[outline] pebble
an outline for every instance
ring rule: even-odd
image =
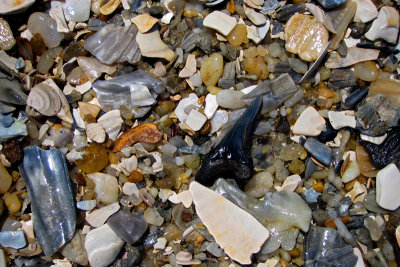
[[[301,177],[297,174],[293,174],[295,175],[288,176],[283,183],[282,186],[275,186],[276,190],[279,191],[290,191],[294,192],[299,185],[302,181]]]
[[[353,186],[352,190],[347,193],[346,196],[349,196],[351,199],[353,203],[358,202],[363,202],[367,194],[367,189],[365,185],[363,184],[361,184],[357,181],[356,181]]]
[[[331,52],[330,56],[324,65],[328,68],[332,68],[331,69],[348,67],[357,63],[369,60],[375,60],[378,58],[379,54],[379,50],[374,49],[370,49],[355,47],[349,47],[347,51],[347,55],[343,58],[339,56],[339,55],[336,51]]]
[[[16,193],[11,193],[7,192],[3,195],[3,199],[6,205],[9,212],[14,213],[18,212],[21,208],[21,203]]]
[[[88,20],[90,15],[91,1],[89,0],[66,0],[63,6],[64,13],[66,21],[80,22],[84,22]]]
[[[237,23],[235,18],[228,15],[220,11],[213,11],[213,12],[209,14],[205,17],[203,21],[203,25],[206,27],[212,28],[212,29],[216,30],[225,36],[226,36],[233,30]]]
[[[83,265],[87,265],[88,263],[87,254],[84,248],[84,238],[82,233],[83,232],[79,230],[77,231],[76,231],[72,239],[64,246],[60,249],[60,253],[69,260],[78,264]]]
[[[89,262],[92,266],[105,267],[111,264],[115,259],[124,245],[124,241],[117,236],[109,226],[108,224],[104,224],[104,225],[98,228],[92,230],[86,235],[85,242],[85,249],[88,255]]]
[[[370,29],[364,36],[368,39],[374,41],[381,38],[390,43],[396,44],[397,40],[397,36],[399,31],[400,17],[398,11],[393,7],[387,6],[383,6],[379,11],[377,19],[374,20]]]
[[[163,58],[169,61],[171,61],[174,57],[175,53],[163,42],[160,36],[159,30],[143,34],[139,32],[137,33],[136,37],[136,41],[139,46],[142,56],[153,58]]]
[[[344,169],[345,169],[342,175],[342,182],[347,183],[353,180],[359,176],[360,174],[360,170],[359,168],[356,160],[349,160],[348,164],[346,159],[345,162],[346,166],[343,165],[342,168],[345,167]]]
[[[298,54],[301,59],[308,62],[316,60],[322,53],[326,47],[328,43],[329,34],[327,30],[323,24],[317,21],[310,16],[300,14],[296,14],[290,18],[285,27],[285,46],[286,50],[292,53]]]
[[[179,261],[187,262],[192,260],[193,258],[192,254],[189,252],[183,251],[179,251],[176,255],[176,260]]]
[[[400,197],[397,190],[400,186],[400,172],[395,164],[391,163],[377,173],[376,180],[376,201],[379,206],[385,209],[392,210],[396,210],[400,205]]]
[[[200,73],[202,81],[203,81],[206,86],[215,86],[221,77],[223,73],[223,59],[222,55],[218,53],[214,53],[209,56],[202,64],[200,69]]]
[[[118,201],[118,195],[119,191],[118,186],[118,182],[116,178],[110,175],[103,173],[93,173],[91,174],[87,174],[88,178],[92,180],[95,185],[94,191],[96,194],[96,200],[99,202],[107,205],[112,204]]]
[[[122,239],[129,244],[133,244],[141,238],[146,231],[148,226],[146,222],[142,217],[130,212],[125,209],[123,209],[113,214],[107,221],[107,223],[114,232]]]
[[[153,206],[155,202],[154,198],[149,192],[147,189],[148,188],[141,188],[139,191],[139,195],[140,199],[150,207],[152,207]]]
[[[311,107],[306,108],[300,115],[292,129],[293,134],[298,135],[314,136],[318,136],[325,128],[325,119],[320,115],[316,109],[310,106]]]
[[[354,65],[354,72],[357,77],[362,80],[365,81],[371,82],[376,80],[377,79],[379,75],[379,71],[377,67],[375,62],[371,61],[363,61],[365,62],[361,62]]]
[[[8,247],[16,249],[20,249],[26,246],[27,244],[24,233],[23,231],[1,231],[0,234],[0,244],[4,247]]]
[[[305,74],[307,72],[308,68],[307,64],[301,60],[296,58],[290,58],[288,59],[289,63],[291,69],[298,73]]]
[[[90,211],[95,208],[97,204],[96,200],[83,200],[85,201],[80,201],[76,204],[78,209],[84,210],[86,211]]]
[[[14,37],[11,29],[7,21],[2,18],[0,18],[0,48],[6,51],[10,49],[15,45],[16,41]]]
[[[334,111],[329,111],[328,114],[329,120],[331,124],[332,127],[336,130],[346,127],[349,127],[355,129],[356,125],[356,120],[354,114],[354,112],[340,111],[342,112]]]
[[[384,79],[380,78],[370,84],[369,95],[381,94],[385,94],[390,100],[393,104],[399,108],[400,108],[400,99],[398,96],[398,89],[400,85],[400,80],[392,79]]]
[[[233,28],[233,29],[226,37],[228,41],[233,47],[237,47],[239,46],[246,40],[247,36],[247,28],[245,24],[240,24],[242,23],[238,24]]]
[[[374,3],[370,0],[352,0],[357,3],[357,8],[356,13],[354,17],[354,22],[359,22],[366,23],[374,19],[378,16],[378,11]]]
[[[154,249],[163,250],[166,248],[166,245],[168,241],[165,237],[162,237],[157,239],[157,243],[156,244],[155,243],[153,247]]]
[[[31,14],[28,21],[28,27],[31,33],[34,34],[39,33],[43,39],[43,40],[48,48],[53,48],[58,46],[63,38],[65,34],[57,32],[57,26],[56,21],[47,14],[39,12],[34,12],[36,13]]]
[[[164,220],[164,219],[159,213],[156,208],[152,208],[150,207],[146,209],[144,213],[144,219],[145,219],[147,223],[158,226],[160,226],[163,224]]]
[[[7,170],[4,166],[4,165],[0,163],[0,194],[2,194],[6,193],[9,189],[12,183],[12,178],[10,174],[9,174]]]
[[[216,101],[218,105],[224,108],[237,109],[245,107],[245,103],[240,99],[244,96],[244,93],[240,91],[234,90],[226,89],[218,92],[216,96]]]
[[[100,123],[91,123],[86,126],[86,134],[88,138],[98,143],[102,143],[105,141],[106,137],[106,133],[104,129]]]
[[[101,208],[92,212],[85,217],[86,221],[93,227],[97,227],[95,228],[102,226],[107,220],[110,216],[118,211],[120,207],[118,201],[114,203],[109,205]]]
[[[380,220],[383,224],[383,220],[380,216],[374,217],[376,216],[368,216],[368,217],[364,219],[364,226],[368,229],[372,240],[374,241],[378,241],[381,237],[382,236],[382,232],[380,228],[383,225],[379,225],[378,221]]]
[[[251,254],[258,252],[262,245],[269,236],[269,231],[260,224],[254,217],[220,195],[196,182],[192,182],[189,187],[196,209],[198,215],[218,244],[233,260],[237,261],[241,264],[251,264]],[[233,233],[238,233],[235,235],[226,235],[227,231]],[[235,236],[241,236],[241,239],[235,238]],[[223,224],[219,223],[222,221],[226,222]]]
[[[187,189],[186,191],[181,192],[177,194],[177,197],[185,207],[186,208],[190,208],[190,207],[192,203],[192,198],[190,193]]]
[[[260,13],[255,11],[253,8],[249,7],[246,5],[244,5],[244,11],[248,19],[255,25],[259,26],[265,24],[267,20],[265,16],[264,15]]]

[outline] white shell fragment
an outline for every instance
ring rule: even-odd
[[[391,43],[397,43],[397,35],[398,35],[400,19],[398,11],[393,7],[385,6],[380,9],[377,19],[373,22],[371,27],[369,31],[365,35],[366,38],[373,41],[377,39],[381,38]]]
[[[93,227],[99,227],[103,225],[109,217],[118,211],[120,207],[118,201],[114,203],[99,209],[92,212],[86,216],[86,221]]]
[[[198,98],[196,94],[192,93],[188,95],[189,96],[181,100],[177,106],[175,110],[175,113],[179,120],[179,121],[184,122],[185,122],[190,112],[191,111],[186,109],[189,107],[194,107],[192,108],[199,107],[201,106],[198,103]]]
[[[206,103],[205,107],[204,112],[208,119],[211,119],[216,111],[218,107],[217,101],[216,99],[216,95],[211,94],[207,94],[206,98],[205,99],[205,103]]]
[[[367,141],[374,144],[378,145],[382,144],[385,140],[387,136],[387,134],[386,134],[382,136],[375,137],[366,135],[360,133],[360,136],[361,140]]]
[[[347,183],[357,178],[360,174],[360,170],[356,160],[351,159],[342,176],[342,182]]]
[[[356,126],[356,120],[354,114],[353,116],[349,115],[349,112],[347,111],[338,112],[334,111],[329,111],[328,114],[329,120],[333,128],[336,130],[346,127],[350,127],[354,129]]]
[[[121,129],[123,121],[121,117],[120,110],[113,110],[106,113],[99,118],[98,121],[105,130],[105,131],[110,139],[115,140],[117,137]]]
[[[181,192],[177,194],[177,197],[185,207],[185,208],[189,208],[191,206],[192,202],[192,197],[189,191],[187,190],[182,192]]]
[[[49,15],[56,21],[57,25],[57,31],[60,32],[65,32],[65,33],[69,32],[69,29],[67,23],[65,19],[62,3],[57,1],[52,1],[51,4],[51,8],[49,12]],[[59,3],[60,4],[55,4],[55,3]]]
[[[1,2],[0,9],[0,15],[11,14],[22,12],[25,10],[34,3],[35,3],[35,0],[4,0]]]
[[[87,235],[85,241],[85,249],[88,255],[88,259],[91,266],[102,267],[107,266],[113,262],[124,245],[124,241],[118,237],[108,225],[109,224],[105,224],[100,227],[90,231]]]
[[[338,53],[334,51],[330,53],[330,56],[325,64],[326,67],[331,69],[348,67],[357,63],[370,60],[375,60],[378,58],[379,54],[379,50],[362,48],[355,47],[351,47],[347,49],[347,54],[345,58],[341,58]]]
[[[86,130],[86,134],[88,138],[98,143],[102,143],[105,141],[106,135],[105,131],[101,124],[99,123],[91,123],[87,125]]]
[[[290,191],[294,192],[302,180],[300,176],[296,174],[294,175],[288,176],[283,183],[282,186],[275,186],[277,191]]]
[[[219,32],[225,36],[227,36],[233,29],[236,25],[237,23],[235,18],[228,15],[220,11],[213,11],[213,12],[206,16],[204,20],[203,21],[203,26],[211,28]]]
[[[191,76],[195,73],[197,69],[196,68],[196,60],[195,55],[191,54],[189,56],[188,54],[187,60],[185,66],[179,73],[179,77],[183,78],[187,78]]]
[[[311,107],[306,108],[300,115],[295,124],[293,128],[293,134],[298,135],[313,136],[317,136],[324,130],[325,126],[325,119],[320,115],[316,109],[310,106]]]
[[[152,32],[143,34],[139,32],[137,33],[136,40],[139,46],[141,52],[143,56],[147,57],[156,58],[163,58],[169,61],[171,61],[174,57],[175,53],[161,40],[159,31],[156,31]]]
[[[357,9],[354,18],[354,22],[361,22],[366,23],[374,19],[378,16],[378,12],[376,7],[374,3],[370,0],[351,0],[357,3]]]
[[[194,131],[199,131],[207,120],[207,117],[195,109],[192,109],[186,119],[185,123]]]
[[[378,205],[385,209],[393,210],[397,209],[400,205],[400,196],[398,192],[398,188],[400,188],[400,172],[394,163],[391,163],[377,173],[376,180],[376,200]]]
[[[267,20],[265,16],[264,15],[245,5],[243,5],[244,9],[244,11],[246,15],[253,24],[258,26],[261,25],[265,24]]]
[[[251,40],[256,44],[259,44],[265,37],[269,30],[270,26],[270,22],[268,19],[265,24],[261,26],[257,27],[253,25],[249,26],[246,25],[247,33],[247,38]]]
[[[251,264],[251,255],[259,250],[269,236],[269,231],[264,227],[252,216],[222,196],[197,182],[191,182],[189,189],[196,207],[196,211],[201,220],[215,239],[217,243],[225,252],[228,256],[242,264]]]

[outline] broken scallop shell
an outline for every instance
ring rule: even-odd
[[[43,84],[39,84],[33,88],[30,93],[27,100],[27,104],[42,114],[48,116],[54,116],[60,111],[61,107],[61,101],[56,92],[50,88],[42,85]]]

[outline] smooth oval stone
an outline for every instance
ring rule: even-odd
[[[107,266],[113,262],[117,256],[124,245],[124,241],[117,236],[113,231],[108,224],[104,224],[104,225],[100,227],[90,231],[87,235],[85,241],[85,248],[88,255],[88,259],[91,266],[102,267]]]
[[[242,96],[244,96],[244,92],[238,91],[226,89],[227,90],[221,90],[216,96],[216,100],[219,106],[226,108],[235,109],[241,108],[245,106],[245,103],[241,101]]]
[[[366,62],[361,62],[354,65],[354,72],[357,77],[362,80],[365,81],[371,82],[376,80],[377,79],[379,75],[379,71],[377,67],[376,68],[376,63],[372,61],[364,61]]]
[[[245,40],[247,36],[247,32],[246,25],[244,24],[237,24],[233,30],[231,31],[227,37],[228,42],[233,46],[236,47],[240,46]]]
[[[94,174],[89,174],[87,175],[95,184],[96,200],[105,204],[111,204],[118,201],[118,193],[119,191],[118,186],[118,182],[116,178],[110,175],[103,173],[92,173]]]
[[[12,179],[11,175],[10,175],[5,167],[0,162],[0,194],[3,194],[7,192],[10,187],[12,183]]]
[[[107,223],[116,234],[122,239],[126,242],[132,244],[141,238],[147,229],[147,222],[141,217],[133,213],[131,213],[125,210],[121,210],[114,214],[108,219]]]
[[[45,43],[48,48],[53,48],[58,46],[63,38],[65,34],[57,32],[57,25],[56,21],[52,18],[48,14],[39,12],[34,12],[29,18],[28,23],[28,27],[31,33],[34,34],[39,33],[42,37]]]
[[[222,55],[218,53],[214,53],[203,62],[200,69],[201,78],[205,85],[210,86],[215,86],[221,77],[223,73],[223,59]]]

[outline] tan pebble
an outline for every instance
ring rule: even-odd
[[[371,61],[364,61],[366,62],[361,62],[354,65],[354,72],[357,77],[362,80],[365,81],[371,82],[376,80],[378,78],[379,72],[375,62]]]
[[[191,253],[184,251],[179,251],[176,255],[176,260],[178,261],[182,261],[187,262],[192,260],[192,258],[193,258]]]
[[[105,141],[106,135],[104,128],[98,123],[89,123],[91,124],[87,125],[86,132],[87,137],[92,140],[98,143],[102,143]]]
[[[235,18],[228,15],[220,11],[213,11],[213,12],[206,16],[204,20],[203,21],[203,26],[208,27],[216,30],[225,36],[227,36],[233,29],[236,25],[237,23]]]
[[[2,194],[6,193],[9,189],[12,183],[12,178],[11,176],[5,167],[0,162],[0,194]]]
[[[315,61],[322,53],[326,47],[328,43],[329,34],[327,30],[323,24],[314,19],[310,16],[300,14],[296,14],[290,18],[285,27],[285,40],[286,42],[285,47],[289,52],[293,53],[298,54],[300,58],[306,61]]]
[[[169,61],[171,61],[174,57],[175,53],[161,40],[160,36],[160,32],[158,30],[153,32],[143,34],[139,32],[137,33],[136,40],[139,46],[141,52],[143,56],[147,57],[156,58],[164,58]]]
[[[223,71],[223,59],[222,55],[218,53],[215,53],[211,55],[202,63],[200,70],[201,77],[203,81],[206,86],[215,86],[220,78],[221,78]]]
[[[295,124],[293,128],[293,132],[295,135],[318,136],[325,127],[325,119],[320,115],[316,109],[312,107],[309,107],[303,111],[300,115]]]
[[[100,13],[104,15],[108,15],[112,13],[117,9],[121,2],[121,0],[111,0],[109,1],[99,9]]]
[[[163,77],[165,76],[167,72],[165,66],[161,63],[163,62],[157,62],[154,66],[153,74],[158,77]]]
[[[100,106],[84,102],[78,102],[78,104],[80,115],[84,119],[86,115],[90,115],[94,118],[96,118],[101,109],[101,107]]]
[[[16,193],[8,193],[8,192],[4,194],[3,199],[6,205],[9,212],[14,213],[19,211],[21,207],[21,203]]]
[[[145,33],[149,31],[158,21],[159,20],[153,17],[148,14],[141,14],[131,19],[131,22],[135,24],[140,32],[143,33]]]

